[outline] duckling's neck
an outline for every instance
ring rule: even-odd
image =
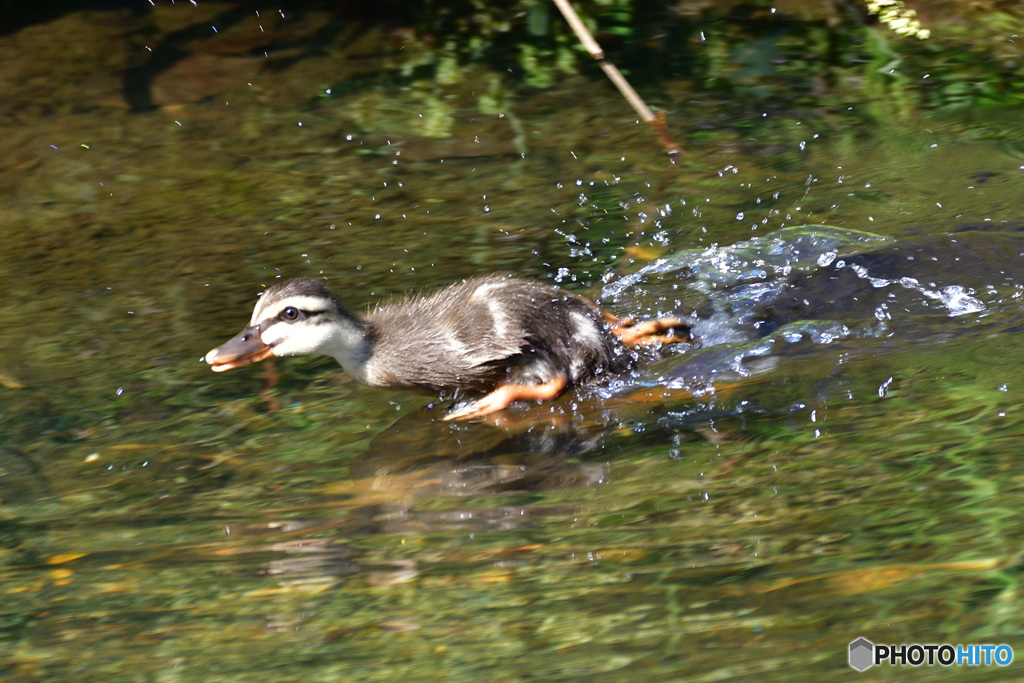
[[[361,383],[367,383],[366,366],[372,352],[372,341],[364,322],[353,318],[343,317],[332,322],[332,329],[330,334],[326,336],[318,352],[333,357],[343,368],[348,374]]]

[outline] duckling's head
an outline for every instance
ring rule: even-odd
[[[313,279],[299,278],[277,284],[267,289],[257,303],[248,327],[233,338],[206,354],[205,359],[215,371],[220,372],[263,360],[273,356],[324,355],[333,356],[354,378],[361,379],[363,366],[369,355],[369,341],[366,336],[364,323],[342,306],[325,286]]]

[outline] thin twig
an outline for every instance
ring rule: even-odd
[[[620,92],[644,121],[655,131],[661,143],[670,154],[684,154],[683,150],[669,135],[665,126],[663,113],[656,116],[620,72],[606,57],[602,49],[567,0],[553,0],[555,4],[583,45]]]

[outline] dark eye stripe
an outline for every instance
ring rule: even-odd
[[[328,312],[324,309],[314,310],[304,310],[293,306],[289,306],[281,310],[276,317],[278,320],[289,323],[297,322],[308,318],[312,318]]]

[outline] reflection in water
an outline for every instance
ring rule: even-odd
[[[492,417],[489,423],[455,423],[429,418],[432,408],[408,414],[374,438],[364,453],[347,463],[352,479],[332,484],[331,493],[345,497],[344,511],[327,524],[299,519],[230,525],[228,532],[236,544],[239,538],[275,535],[272,544],[244,546],[236,553],[268,555],[261,573],[279,578],[282,589],[326,587],[357,573],[374,585],[384,586],[409,581],[420,575],[419,561],[390,556],[357,563],[357,551],[344,543],[319,536],[329,530],[340,537],[385,536],[460,531],[465,533],[508,532],[538,524],[544,517],[572,515],[570,507],[510,504],[510,495],[572,489],[601,484],[608,478],[609,464],[580,461],[575,459],[600,447],[613,424],[588,424],[566,419],[546,419],[541,416]],[[474,506],[472,510],[423,508],[422,503],[439,498],[481,497],[487,504]],[[271,616],[268,622],[294,625],[303,621],[295,616]]]
[[[541,405],[534,410],[495,415],[482,422],[455,424],[424,418],[427,411],[407,415],[377,436],[370,444],[366,466],[371,469],[360,471],[377,474],[402,471],[436,462],[463,463],[483,459],[514,459],[533,455],[557,456],[562,460],[583,455],[598,446],[608,425],[571,417],[559,411],[552,411]]]
[[[397,486],[406,490],[415,489],[420,495],[472,496],[484,493],[553,490],[600,484],[607,477],[607,464],[581,462],[576,459],[599,448],[614,426],[594,421],[573,420],[559,411],[539,411],[496,416],[485,422],[457,424],[424,417],[425,410],[405,416],[375,437],[365,452],[349,464],[353,478],[369,481],[378,489]]]

